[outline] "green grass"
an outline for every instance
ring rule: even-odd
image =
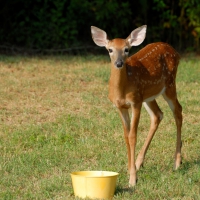
[[[81,170],[106,170],[115,171],[120,173],[114,198],[122,200],[137,199],[153,199],[196,200],[200,198],[200,139],[199,135],[200,119],[200,61],[198,57],[184,57],[180,64],[177,77],[177,87],[179,100],[183,107],[183,115],[184,119],[182,133],[183,146],[182,150],[183,162],[179,170],[173,172],[173,158],[175,149],[176,131],[174,120],[171,111],[162,97],[158,97],[158,102],[164,114],[164,118],[151,144],[145,160],[144,166],[138,173],[138,185],[133,189],[128,189],[127,158],[126,149],[120,120],[117,112],[107,98],[108,90],[107,84],[109,77],[109,57],[99,56],[73,57],[69,56],[45,57],[16,57],[0,56],[0,166],[0,199],[10,200],[41,199],[75,199],[71,182],[70,172]],[[137,153],[141,147],[147,134],[150,123],[149,116],[143,108],[138,132]]]

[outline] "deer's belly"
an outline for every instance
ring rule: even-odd
[[[161,91],[156,94],[149,97],[143,100],[143,102],[148,102],[152,101],[157,97],[163,94],[164,93],[166,88],[164,86]]]

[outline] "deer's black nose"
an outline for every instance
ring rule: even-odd
[[[121,60],[119,60],[115,62],[115,66],[118,68],[121,68],[123,65],[123,61]]]

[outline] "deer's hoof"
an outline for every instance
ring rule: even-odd
[[[137,179],[135,180],[130,180],[129,183],[129,188],[132,188],[136,186],[138,180]]]

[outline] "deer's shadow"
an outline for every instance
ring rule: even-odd
[[[119,186],[116,187],[115,195],[119,195],[125,193],[134,194],[135,188],[129,187],[128,186],[123,188]]]
[[[196,165],[200,166],[200,157],[198,157],[198,158],[192,161],[183,160],[183,161],[179,169],[174,171],[175,172],[179,173],[184,176],[194,165]],[[120,195],[125,193],[129,193],[130,195],[134,194],[134,193],[136,189],[136,187],[129,187],[127,186],[123,187],[122,185],[118,185],[117,187],[116,185],[115,195]],[[154,168],[153,165],[152,167]],[[156,171],[156,166],[155,169]]]

